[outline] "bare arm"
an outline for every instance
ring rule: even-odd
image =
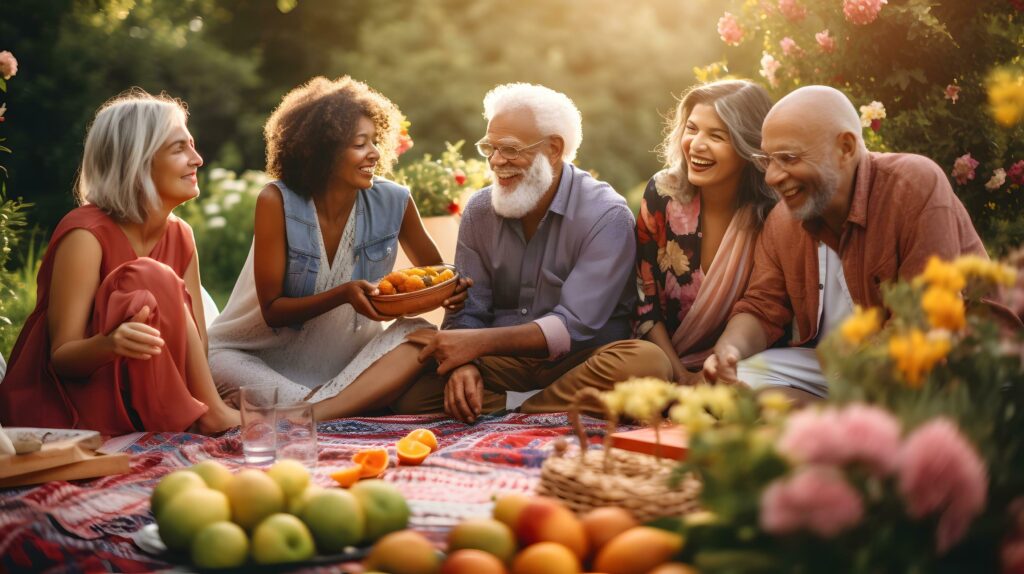
[[[205,311],[203,303],[201,283],[198,258],[198,252],[194,251],[192,259],[185,273],[184,282],[192,300],[193,313],[204,352],[208,352],[208,341],[206,329]]]
[[[56,247],[53,277],[73,277],[74,281],[51,281],[47,319],[51,342],[51,361],[58,376],[70,378],[84,378],[119,355],[139,359],[147,359],[160,352],[164,343],[158,330],[141,322],[148,317],[150,309],[145,308],[130,321],[123,323],[109,335],[101,333],[86,338],[87,330],[100,280],[100,267],[102,260],[102,249],[97,239],[85,229],[69,232]]]
[[[424,228],[422,220],[414,203],[410,197],[404,214],[399,236],[399,240],[404,251],[415,266],[442,264],[442,258],[436,245]]]
[[[739,360],[749,357],[766,349],[768,345],[768,341],[761,323],[757,318],[750,314],[740,313],[731,318],[715,346],[713,354],[705,361],[703,372],[706,379],[710,381],[720,381],[728,383],[737,382],[736,365]]]
[[[666,355],[672,365],[673,375],[674,381],[680,384],[692,384],[696,375],[688,371],[682,363],[674,347],[663,323],[659,322],[654,322],[654,326],[642,337],[645,339],[657,345]]]
[[[376,313],[367,297],[375,291],[375,286],[366,281],[351,281],[326,291],[305,297],[288,297],[284,295],[284,284],[287,262],[287,242],[285,226],[283,198],[276,186],[268,185],[261,192],[257,200],[254,230],[254,277],[256,290],[263,317],[268,326],[278,328],[304,322],[343,304],[351,304],[359,313],[376,320],[389,319]]]
[[[429,330],[416,331],[407,337],[410,341],[424,345],[419,357],[421,362],[432,356],[438,361],[438,374],[445,374],[482,356],[495,355],[544,357],[548,356],[548,346],[546,338],[538,325],[533,322],[517,326],[474,329],[458,329],[437,331]]]

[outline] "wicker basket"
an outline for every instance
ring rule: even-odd
[[[701,486],[699,481],[691,475],[686,475],[675,488],[669,487],[669,481],[675,462],[654,456],[611,448],[611,435],[616,431],[617,423],[595,389],[587,388],[578,392],[569,410],[569,418],[580,443],[579,456],[567,456],[565,447],[559,449],[543,463],[538,494],[557,497],[578,514],[603,506],[618,506],[630,511],[641,523],[665,516],[678,516],[699,510],[698,497]],[[603,451],[589,450],[586,432],[580,421],[580,409],[588,406],[604,414],[608,422]]]

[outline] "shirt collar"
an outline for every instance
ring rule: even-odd
[[[871,186],[874,176],[873,153],[865,152],[862,157],[854,176],[854,188],[849,213],[846,221],[866,228],[868,204]]]
[[[567,162],[563,162],[562,165],[560,180],[556,194],[547,210],[564,216],[568,210],[571,189],[573,177],[573,166]]]

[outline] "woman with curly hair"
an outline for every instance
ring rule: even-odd
[[[288,93],[265,125],[268,173],[277,179],[262,189],[256,204],[254,242],[226,308],[210,328],[210,364],[221,395],[231,397],[242,384],[276,384],[280,401],[310,400],[318,421],[349,416],[384,408],[423,369],[417,358],[419,346],[404,341],[408,333],[431,325],[424,320],[398,320],[385,331],[379,323],[393,318],[379,315],[368,298],[377,289],[373,283],[393,270],[399,241],[414,265],[440,264],[441,256],[425,229],[408,189],[376,175],[389,172],[396,158],[401,116],[394,103],[362,83],[345,76],[333,81],[319,76]],[[443,303],[449,309],[461,308],[468,282],[462,282],[456,294]]]
[[[700,380],[700,369],[723,330],[733,303],[743,294],[752,269],[754,244],[761,226],[776,199],[764,180],[764,173],[751,159],[760,147],[761,125],[772,103],[766,91],[756,84],[741,80],[727,80],[694,86],[685,94],[667,125],[668,134],[660,148],[667,167],[653,176],[644,193],[637,222],[637,267],[638,297],[635,319],[635,334],[660,346],[672,362],[675,381],[689,385]]]
[[[180,101],[134,89],[104,103],[88,130],[75,196],[82,205],[65,216],[52,235],[38,275],[37,305],[27,320],[12,353],[10,365],[0,389],[0,421],[3,425],[92,429],[111,436],[138,431],[195,431],[212,434],[239,424],[239,411],[229,408],[218,395],[206,361],[205,326],[201,297],[199,267],[191,228],[171,210],[198,195],[197,170],[203,164],[186,125],[187,111]]]

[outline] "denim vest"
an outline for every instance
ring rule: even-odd
[[[397,256],[398,237],[410,193],[408,189],[385,179],[375,178],[373,187],[358,191],[355,207],[351,217],[355,217],[354,266],[351,280],[377,281],[392,270]],[[304,297],[314,294],[316,279],[320,268],[319,229],[314,203],[311,198],[303,198],[288,188],[283,181],[272,182],[281,191],[284,202],[288,261],[283,294],[288,297]]]

